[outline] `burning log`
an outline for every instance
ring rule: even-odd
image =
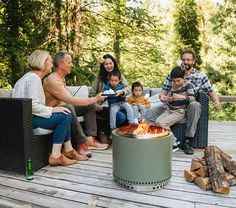
[[[205,149],[205,156],[208,168],[210,179],[213,191],[220,193],[228,194],[230,191],[229,185],[227,180],[221,157],[221,151],[215,146],[210,146]]]
[[[139,127],[133,131],[133,134],[147,134],[150,126],[150,124],[146,123],[141,123],[137,126]]]

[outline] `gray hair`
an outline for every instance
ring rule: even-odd
[[[57,67],[58,67],[60,63],[66,55],[70,55],[71,57],[71,53],[70,53],[66,51],[61,51],[57,52],[54,56],[54,66]]]
[[[29,56],[28,61],[28,66],[33,70],[40,71],[44,70],[44,65],[46,60],[50,55],[51,54],[47,51],[43,50],[36,50]]]

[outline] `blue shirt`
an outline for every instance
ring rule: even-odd
[[[108,97],[107,100],[108,100],[108,104],[111,105],[111,104],[121,102],[125,100],[125,97],[123,96],[111,96],[113,97]],[[107,84],[106,86],[105,84],[104,91],[106,90],[110,90],[111,89],[115,92],[118,90],[123,90],[124,88],[125,87],[121,84],[117,85],[114,89],[110,84]]]

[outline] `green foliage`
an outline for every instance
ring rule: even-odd
[[[49,25],[49,21],[48,17],[49,11],[44,11],[44,8],[48,6],[45,1],[40,1],[30,0],[26,1],[22,0],[15,0],[11,1],[3,0],[1,4],[0,10],[5,12],[0,13],[0,20],[1,18],[0,27],[0,39],[1,51],[2,59],[5,64],[6,69],[4,74],[9,84],[13,85],[22,75],[26,70],[25,64],[25,60],[29,53],[36,49],[36,48],[40,48],[44,41],[47,36],[49,30],[48,25]]]
[[[200,55],[201,45],[201,44],[199,40],[200,33],[199,28],[199,20],[198,9],[197,5],[194,0],[175,0],[176,5],[176,9],[174,14],[175,22],[174,24],[177,37],[177,50],[179,53],[182,48],[191,48],[195,51],[196,55],[196,62],[199,66],[202,62]]]
[[[120,68],[130,84],[135,81],[140,81],[144,86],[161,87],[164,79],[179,58],[179,52],[183,47],[192,47],[197,52],[197,66],[208,75],[218,94],[227,95],[235,95],[236,87],[236,46],[236,24],[235,20],[236,8],[236,0],[227,0],[224,5],[216,5],[210,0],[184,0],[166,1],[165,7],[160,0],[79,0],[26,0],[1,0],[0,6],[0,88],[10,88],[26,71],[26,60],[29,54],[36,49],[46,49],[54,53],[60,50],[66,50],[73,53],[74,68],[67,78],[68,85],[80,85],[85,84],[90,85],[94,77],[99,72],[98,58],[108,53],[112,54],[118,59]],[[235,103],[224,103],[222,111],[216,113],[210,103],[210,118],[220,120],[235,120]]]

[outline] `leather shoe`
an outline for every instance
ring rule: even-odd
[[[187,139],[184,143],[182,148],[183,148],[184,153],[188,155],[192,155],[194,152],[193,148],[191,146],[189,141]]]
[[[77,145],[77,152],[81,155],[88,156],[86,157],[90,158],[92,157],[92,153],[89,151],[88,146],[86,143],[81,143]]]
[[[52,166],[56,166],[63,165],[61,166],[67,165],[71,165],[77,163],[77,160],[72,160],[67,158],[63,155],[59,156],[61,157],[55,158],[51,155],[50,154],[49,160],[49,164]]]
[[[88,160],[88,157],[83,155],[81,155],[75,150],[73,149],[68,152],[62,152],[62,153],[65,157],[79,161],[83,161]]]

